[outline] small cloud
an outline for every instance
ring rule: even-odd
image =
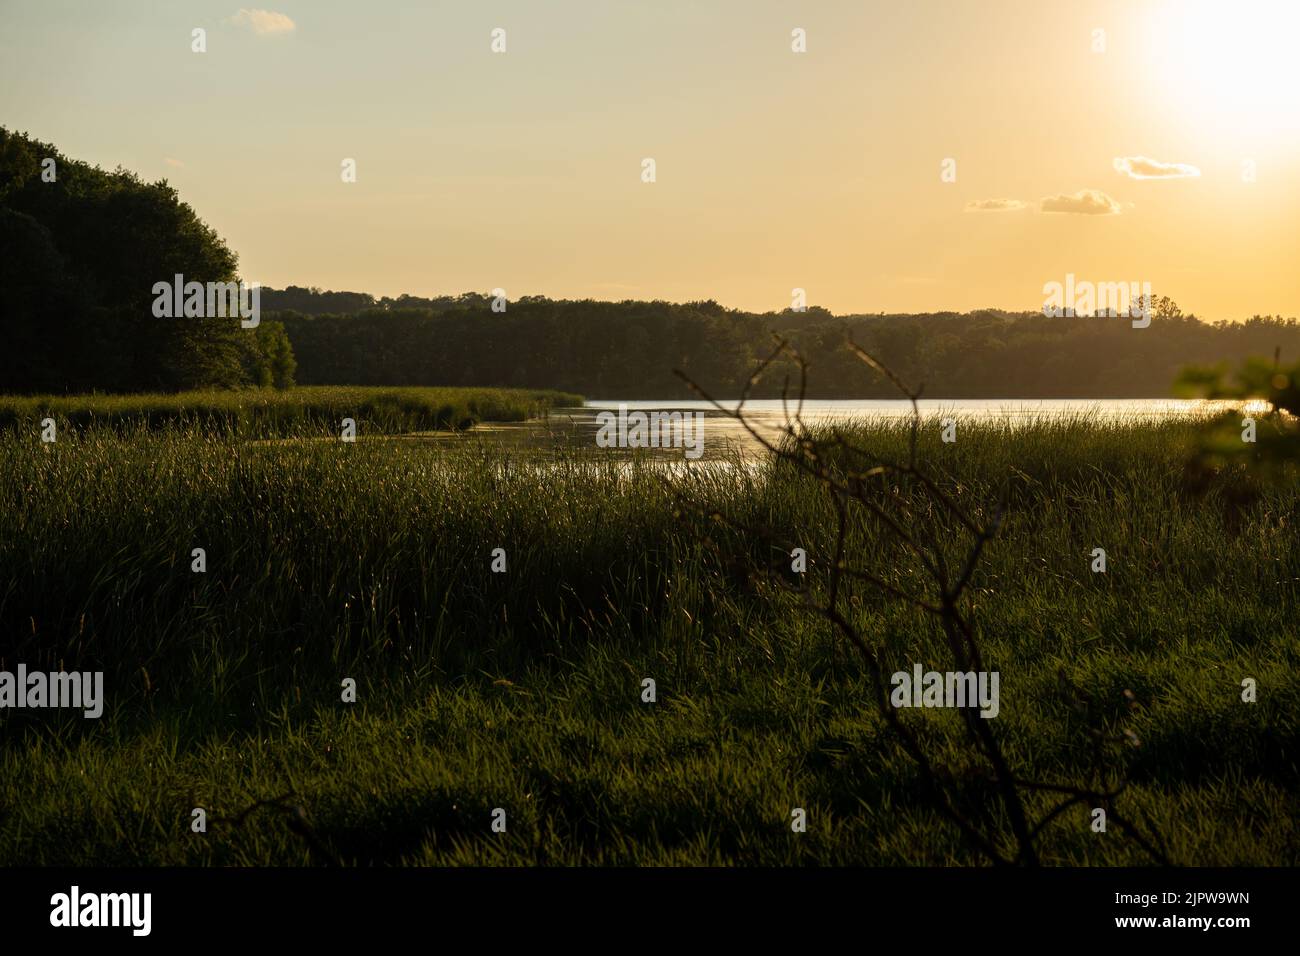
[[[257,35],[268,35],[292,32],[297,28],[293,20],[284,14],[267,10],[242,8],[228,21],[237,26],[248,27]]]
[[[1002,198],[969,201],[965,207],[965,212],[1011,211],[1025,208],[1028,204],[1021,200]]]
[[[164,157],[164,162],[167,166],[175,168],[185,168],[185,163],[180,160],[170,157]]]
[[[1099,190],[1085,189],[1070,195],[1063,194],[1042,198],[1040,207],[1042,212],[1093,215],[1104,215],[1119,214],[1121,207],[1118,202]]]
[[[1192,178],[1201,176],[1199,168],[1186,164],[1162,162],[1142,156],[1134,157],[1118,157],[1113,160],[1114,169],[1134,179],[1159,179]]]

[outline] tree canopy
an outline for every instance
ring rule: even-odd
[[[272,327],[254,333],[232,318],[157,318],[152,310],[154,284],[182,274],[186,282],[228,282],[237,280],[237,256],[165,180],[149,184],[128,170],[107,171],[62,155],[52,146],[0,127],[0,328],[8,345],[0,353],[0,391],[164,390],[254,384],[277,376],[273,366],[292,370],[282,355],[276,364],[262,349],[268,345],[281,352],[286,345]]]

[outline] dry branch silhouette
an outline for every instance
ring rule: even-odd
[[[990,521],[981,524],[926,470],[918,455],[921,388],[910,389],[891,369],[849,338],[845,345],[864,364],[887,379],[912,404],[906,460],[893,460],[859,446],[837,426],[814,431],[803,418],[808,366],[797,350],[778,334],[776,346],[751,375],[734,409],[728,408],[682,371],[673,372],[717,411],[734,419],[778,463],[786,463],[815,479],[828,496],[835,513],[834,538],[824,591],[794,585],[764,568],[762,573],[801,597],[803,607],[822,616],[859,655],[872,684],[877,712],[919,769],[926,797],[981,857],[996,865],[1039,865],[1037,842],[1045,828],[1074,806],[1098,807],[1155,862],[1170,865],[1166,852],[1115,804],[1128,782],[1105,768],[1105,744],[1135,738],[1092,730],[1092,764],[1084,782],[1057,782],[1029,779],[1015,771],[992,724],[969,707],[960,708],[967,743],[994,785],[1010,831],[974,819],[958,807],[950,782],[957,773],[937,762],[889,697],[889,677],[877,647],[850,618],[852,584],[868,585],[927,613],[940,628],[956,671],[985,671],[976,630],[963,601],[986,547],[996,536],[1008,503],[1005,489]],[[848,553],[849,528],[864,514],[876,520],[892,540],[909,550],[924,570],[929,586],[917,593],[886,581]],[[775,439],[766,436],[745,413],[750,391],[782,354],[793,361],[800,375],[793,399],[788,374],[781,391],[784,422]],[[920,511],[946,518],[968,537],[965,556],[952,568],[933,525],[915,520]],[[723,514],[713,516],[754,539],[789,552],[790,542],[778,541],[770,528],[754,528]],[[1056,793],[1061,799],[1034,820],[1026,804],[1025,793]],[[886,477],[896,484],[881,487]]]

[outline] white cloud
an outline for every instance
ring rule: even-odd
[[[242,8],[228,21],[237,26],[247,27],[259,35],[269,35],[287,33],[296,30],[296,25],[293,20],[284,14],[267,10]]]
[[[1099,215],[1119,214],[1121,207],[1117,201],[1099,190],[1085,189],[1070,195],[1063,194],[1042,198],[1040,208],[1043,213],[1057,213]]]
[[[970,200],[965,207],[965,212],[992,212],[1021,210],[1028,204],[1021,200],[1004,198]]]
[[[1136,155],[1135,157],[1118,157],[1113,160],[1114,169],[1134,179],[1152,179],[1193,178],[1202,175],[1197,167],[1186,164],[1174,163],[1167,163]]]

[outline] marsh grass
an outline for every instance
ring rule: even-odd
[[[470,863],[903,864],[976,863],[955,830],[925,804],[913,765],[891,740],[869,701],[866,677],[824,623],[748,568],[790,560],[709,515],[722,513],[808,543],[812,587],[824,576],[834,513],[813,485],[785,468],[754,469],[737,459],[673,470],[578,449],[521,457],[484,444],[254,444],[190,426],[127,434],[90,428],[45,446],[15,433],[0,436],[0,653],[4,667],[104,669],[109,705],[100,722],[48,711],[0,714],[0,862],[121,864]],[[947,487],[973,515],[985,514],[1009,479],[1007,515],[968,592],[988,666],[1002,672],[1001,728],[1008,751],[1027,773],[1067,777],[1088,759],[1088,728],[1126,719],[1140,741],[1117,754],[1130,777],[1129,806],[1158,824],[1171,860],[1188,864],[1293,864],[1300,860],[1297,791],[1300,484],[1275,487],[1232,523],[1219,506],[1222,487],[1189,498],[1180,480],[1192,426],[1077,421],[1015,427],[967,424],[954,445],[923,428],[921,455],[952,477]],[[942,636],[920,612],[886,595],[862,593],[854,621],[898,668],[943,659]],[[1092,832],[1080,807],[1043,833],[1044,863],[1146,863],[1129,844]],[[964,775],[963,733],[952,711],[907,714],[977,811],[988,783]],[[910,583],[918,572],[907,555],[863,523],[849,542],[888,582]],[[905,449],[907,425],[877,423],[854,437],[884,451]],[[202,837],[188,830],[195,805],[219,818]],[[930,530],[960,553],[954,530],[936,513]],[[1259,704],[1241,703],[1241,678],[1258,680]],[[342,678],[358,680],[359,703],[340,703]],[[808,833],[790,833],[791,808],[808,810]],[[508,809],[508,833],[489,831],[492,808]],[[1108,574],[1089,571],[1092,548],[1107,549]],[[640,702],[642,677],[658,681],[658,703]],[[507,549],[507,574],[489,571],[492,548]],[[192,548],[206,549],[207,573],[190,572]],[[290,825],[299,806],[316,843]],[[231,821],[256,801],[289,796]]]
[[[581,396],[549,391],[514,389],[416,387],[306,386],[281,391],[268,389],[220,390],[128,395],[0,396],[0,429],[23,430],[38,435],[42,418],[53,418],[57,426],[84,429],[109,428],[124,432],[165,427],[207,432],[242,438],[273,438],[338,435],[342,418],[353,418],[360,434],[395,434],[423,430],[462,430],[481,422],[517,422],[544,415],[551,407],[581,405]]]

